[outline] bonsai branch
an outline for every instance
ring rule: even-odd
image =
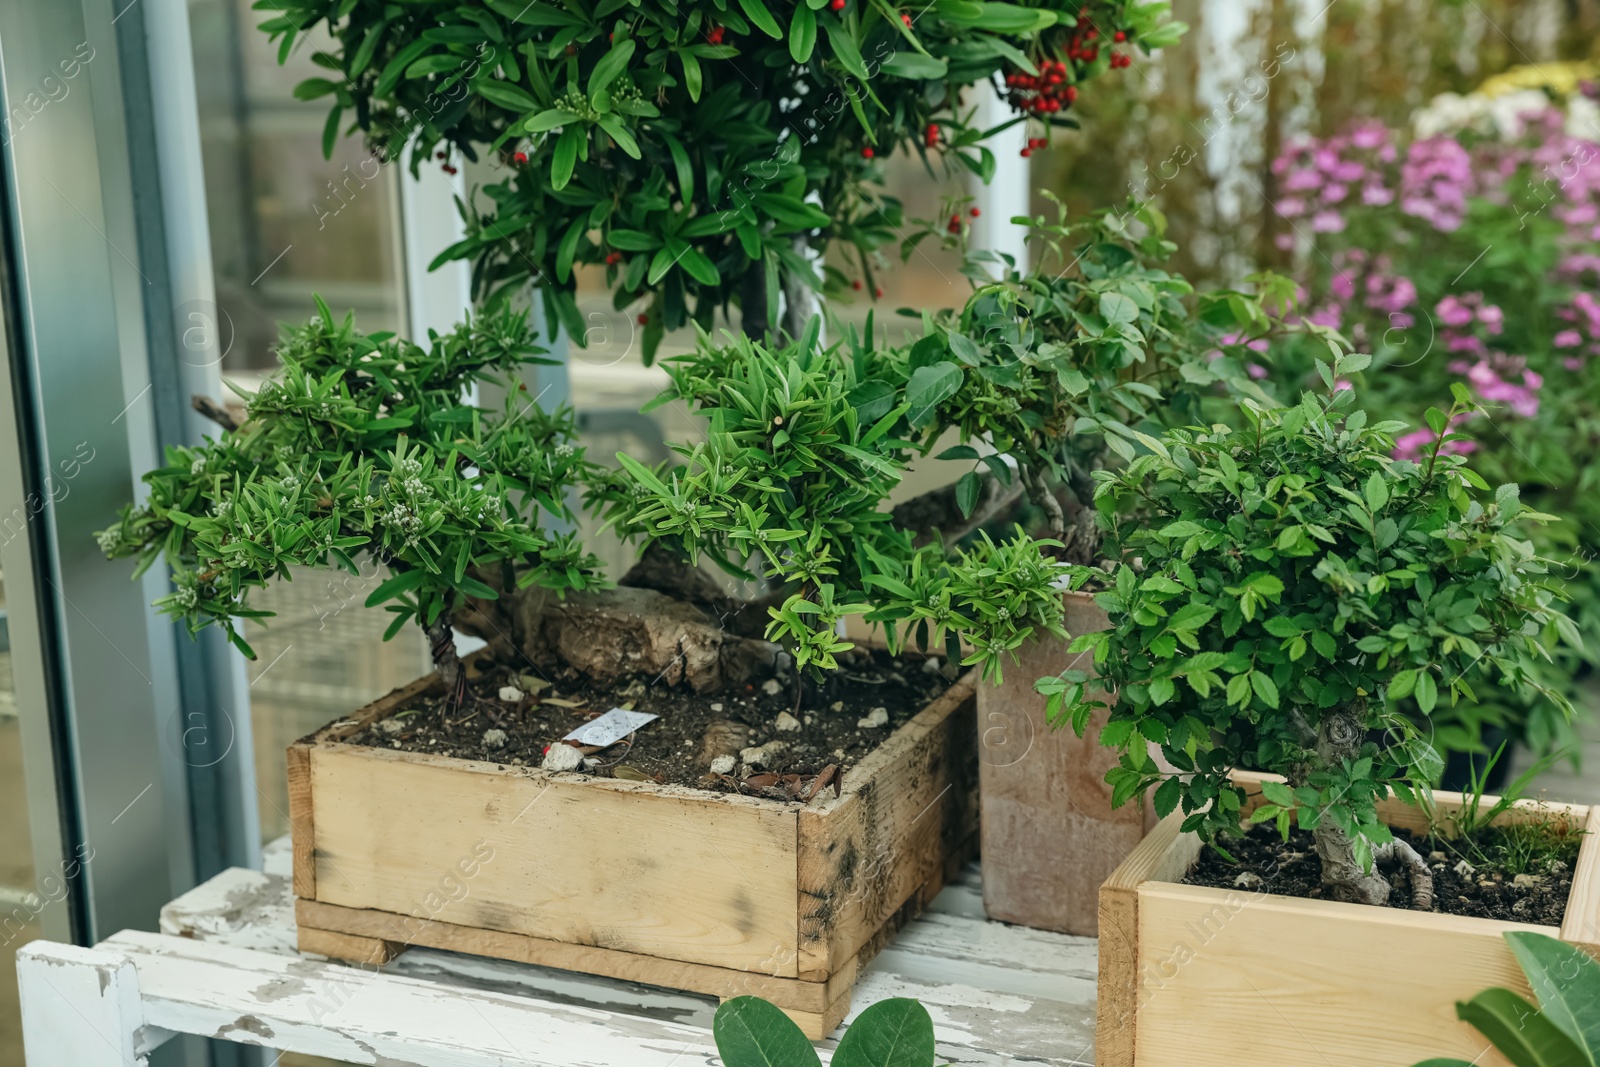
[[[451,626],[447,617],[441,615],[434,623],[426,627],[430,653],[436,669],[447,690],[446,717],[451,716],[463,705],[466,692],[466,673],[461,664],[455,648]]]
[[[191,400],[191,405],[194,410],[216,423],[226,431],[238,431],[240,424],[226,406],[210,397],[203,394],[193,394]]]
[[[955,483],[929,491],[895,506],[890,515],[897,526],[913,532],[915,544],[919,546],[929,543],[937,536],[946,544],[953,544],[1007,510],[1019,500],[1023,491],[1022,483],[1015,481],[1008,487],[990,474],[981,477],[979,497],[970,515],[963,516],[957,502]]]

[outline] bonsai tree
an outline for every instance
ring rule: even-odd
[[[1093,518],[1094,470],[1130,460],[1167,427],[1228,419],[1236,396],[1268,400],[1251,374],[1253,351],[1270,335],[1316,328],[1289,324],[1272,312],[1286,308],[1293,286],[1270,273],[1252,277],[1257,293],[1224,288],[1197,295],[1186,279],[1159,266],[1177,247],[1165,237],[1166,219],[1153,205],[1134,203],[1069,222],[1064,205],[1046,192],[1056,206],[1056,219],[1036,218],[1030,222],[1030,244],[1038,265],[1024,273],[1009,258],[979,251],[966,261],[977,290],[959,314],[924,315],[926,335],[906,354],[916,382],[927,384],[910,427],[925,451],[948,430],[957,430],[961,443],[939,458],[974,460],[975,468],[938,499],[955,504],[961,519],[941,518],[940,526],[958,532],[986,520],[1024,493],[1040,515],[1044,536],[1063,541],[1061,556],[1085,564],[1098,560],[1099,537]],[[1059,485],[1077,507],[1070,519],[1056,494]],[[913,246],[933,231],[925,230],[910,239]]]
[[[408,145],[413,172],[427,160],[488,157],[508,170],[462,210],[468,234],[436,260],[471,259],[477,296],[491,301],[533,280],[552,314],[575,339],[585,335],[573,293],[576,264],[602,265],[618,307],[648,297],[642,344],[649,360],[665,331],[694,320],[709,330],[714,310],[739,305],[745,329],[759,335],[778,323],[779,292],[787,292],[788,334],[796,338],[816,308],[812,290],[848,287],[842,270],[819,271],[808,251],[847,245],[871,290],[874,250],[900,239],[900,204],[876,189],[886,157],[899,148],[988,178],[995,164],[961,92],[978,81],[1004,79],[1008,100],[1038,130],[1068,125],[1078,86],[1182,35],[1164,0],[1056,0],[1036,7],[990,2],[895,5],[883,0],[699,0],[636,3],[418,0],[258,0],[285,60],[305,34],[325,24],[333,47],[312,57],[329,75],[306,80],[295,90],[300,99],[332,98],[323,144],[328,152],[348,119],[384,159],[400,159]]]
[[[364,334],[317,299],[317,313],[306,324],[286,331],[278,352],[284,371],[249,398],[242,426],[219,405],[196,402],[224,424],[225,434],[204,446],[168,448],[165,466],[145,474],[146,500],[123,508],[119,522],[97,535],[108,557],[137,557],[139,574],[164,556],[175,588],[156,605],[197,632],[208,624],[222,625],[241,652],[255,658],[234,620],[271,614],[248,607],[248,594],[300,566],[338,566],[356,575],[361,556],[384,566],[390,575],[368,598],[396,615],[385,637],[413,621],[426,631],[433,660],[457,707],[467,695],[451,636],[451,624],[465,597],[498,595],[477,574],[515,569],[515,584],[564,592],[589,588],[597,582],[597,563],[571,533],[551,534],[540,527],[539,517],[573,519],[566,496],[592,469],[575,445],[571,412],[546,413],[514,391],[498,412],[463,403],[462,392],[475,383],[502,381],[523,364],[542,362],[525,314],[497,311],[480,316],[421,347],[389,334]]]
[[[676,404],[705,417],[705,438],[654,469],[619,455],[620,469],[591,483],[587,502],[642,548],[641,562],[614,588],[556,600],[537,587],[482,606],[464,624],[499,647],[545,665],[576,665],[596,679],[643,671],[708,690],[772,670],[784,651],[801,667],[827,672],[850,644],[837,631],[847,614],[881,626],[891,648],[944,646],[952,661],[979,665],[990,680],[1001,679],[1004,659],[1037,633],[1066,637],[1060,626],[1065,524],[1053,494],[1054,479],[1155,444],[1163,423],[1206,408],[1205,392],[1228,380],[1250,382],[1239,361],[1214,349],[1226,330],[1271,323],[1259,296],[1216,293],[1200,304],[1226,326],[1209,326],[1180,299],[1190,287],[1144,261],[1163,248],[1159,214],[1141,211],[1153,235],[1134,238],[1116,214],[1045,228],[1042,239],[1078,242],[1077,263],[1047,257],[1036,272],[980,285],[961,312],[922,316],[923,336],[896,346],[875,343],[876,325],[823,349],[817,320],[787,345],[701,332],[695,352],[665,362],[671,386],[654,404]],[[939,455],[980,465],[946,489],[888,508],[885,503],[906,472],[952,430],[962,442]],[[1038,538],[1019,531],[1014,507],[1025,485],[1050,517]],[[749,602],[734,599],[698,569],[702,560],[760,590]],[[1084,537],[1075,550],[1091,555],[1099,539]],[[1158,385],[1183,398],[1176,410]]]
[[[1110,613],[1111,629],[1075,640],[1116,694],[1100,739],[1123,753],[1107,776],[1117,804],[1153,788],[1157,813],[1185,812],[1183,827],[1209,839],[1238,832],[1243,793],[1228,777],[1239,766],[1282,774],[1287,784],[1268,783],[1254,820],[1273,820],[1286,836],[1292,823],[1313,833],[1329,898],[1382,905],[1391,888],[1374,861],[1401,860],[1411,869],[1415,903],[1426,908],[1431,884],[1421,859],[1378,820],[1374,803],[1390,793],[1411,802],[1438,771],[1438,756],[1395,702],[1412,695],[1423,712],[1473,695],[1466,680],[1473,665],[1488,664],[1507,686],[1538,686],[1532,665],[1547,654],[1537,637],[1548,622],[1577,637],[1557,606],[1561,590],[1518,526],[1548,518],[1522,508],[1514,484],[1489,489],[1453,450],[1449,423],[1472,405],[1462,390],[1450,412],[1428,410],[1435,441],[1416,462],[1391,456],[1399,422],[1369,425],[1344,377],[1364,369],[1369,357],[1347,354],[1317,368],[1329,391],[1277,409],[1243,401],[1244,426],[1175,430],[1120,472],[1098,472],[1097,508],[1120,562],[1098,601]],[[1094,708],[1082,671],[1040,681],[1054,720],[1082,731]],[[1172,770],[1162,768],[1148,755],[1154,741]],[[1568,710],[1560,693],[1544,694]]]
[[[776,350],[742,335],[719,345],[703,334],[696,354],[666,363],[672,384],[660,402],[684,402],[707,418],[704,441],[675,447],[679,457],[651,468],[622,453],[618,471],[593,479],[587,501],[643,549],[645,562],[623,581],[701,607],[709,634],[691,632],[688,662],[682,629],[657,626],[648,651],[632,641],[613,641],[585,657],[589,674],[612,678],[666,659],[699,690],[748,675],[728,658],[748,655],[742,643],[756,637],[768,643],[764,661],[775,665],[781,648],[801,670],[819,674],[837,667],[836,655],[853,646],[838,633],[842,618],[854,614],[883,625],[891,652],[902,649],[910,636],[920,648],[946,643],[957,660],[962,639],[974,647],[964,659],[998,678],[1003,657],[1039,628],[1064,636],[1057,584],[1062,566],[1046,554],[1056,543],[1020,535],[998,543],[982,535],[969,548],[922,541],[883,506],[917,449],[906,437],[923,408],[938,403],[898,350],[880,351],[861,343],[819,346],[820,319],[799,339]],[[618,590],[558,602],[536,595],[483,603],[472,629],[490,639],[510,642],[536,663],[572,662],[565,648],[574,622],[598,629],[589,618],[619,615],[631,634],[644,623],[635,597],[611,606]],[[704,558],[740,580],[759,581],[770,592],[748,605],[732,601],[695,566]],[[691,564],[688,568],[649,565],[653,549]]]

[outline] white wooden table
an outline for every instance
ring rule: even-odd
[[[268,847],[264,872],[232,868],[164,907],[158,934],[126,930],[89,949],[36,940],[17,953],[28,1067],[133,1067],[173,1034],[184,1033],[386,1067],[688,1067],[718,1063],[710,1031],[715,999],[566,972],[422,948],[411,948],[378,972],[297,953],[286,839]],[[948,888],[874,960],[856,986],[854,1012],[884,997],[912,996],[926,1004],[937,1026],[941,1062],[970,1065],[1093,1063],[1096,941],[1008,926],[985,919],[975,868],[968,880]]]

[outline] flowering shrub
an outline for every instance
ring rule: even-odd
[[[1446,97],[1418,116],[1411,136],[1368,121],[1335,136],[1294,143],[1271,165],[1280,193],[1272,205],[1290,227],[1279,239],[1301,262],[1302,314],[1312,322],[1342,330],[1373,357],[1362,400],[1374,414],[1418,424],[1422,410],[1463,385],[1477,404],[1453,417],[1449,430],[1467,431],[1442,443],[1444,453],[1470,455],[1473,466],[1492,482],[1519,482],[1530,506],[1562,518],[1540,531],[1540,544],[1583,576],[1573,590],[1591,653],[1600,640],[1600,362],[1600,109],[1582,94],[1562,102],[1536,90],[1489,98]],[[1571,739],[1564,721],[1508,698],[1491,684],[1482,687],[1481,717],[1450,740],[1470,746],[1483,722],[1508,722],[1539,748]],[[1276,388],[1291,393],[1306,379],[1314,351],[1293,343],[1276,346],[1261,362],[1274,364]],[[1439,430],[1425,427],[1396,437],[1394,456],[1415,461],[1439,440]],[[1572,651],[1548,681],[1576,672]]]

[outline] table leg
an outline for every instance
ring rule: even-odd
[[[28,1067],[146,1067],[148,1052],[171,1035],[166,1032],[145,1027],[139,995],[137,973],[132,963],[119,953],[42,941],[34,941],[16,953],[25,1055]]]

